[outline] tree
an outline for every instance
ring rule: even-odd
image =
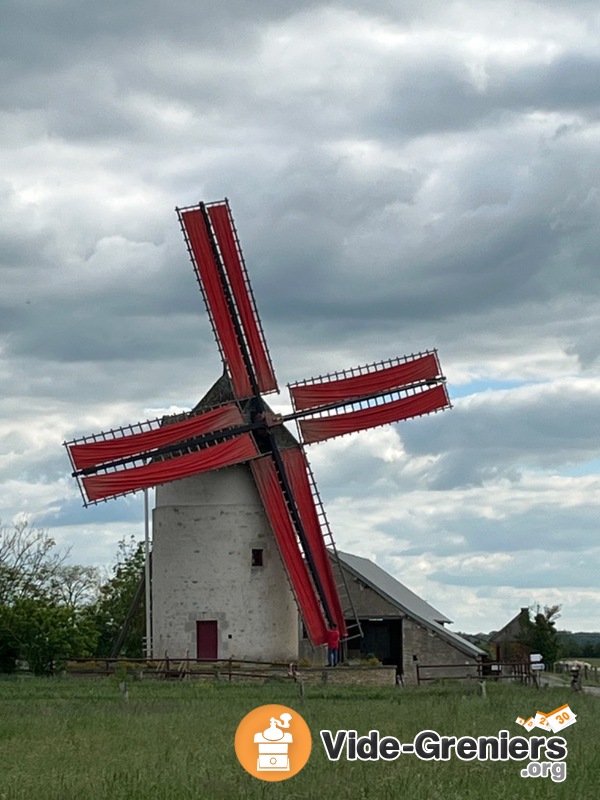
[[[12,527],[0,526],[0,671],[14,670],[18,659],[26,660],[33,671],[40,674],[51,674],[61,659],[97,655],[108,656],[127,619],[130,623],[121,649],[124,655],[132,657],[142,656],[145,621],[144,597],[137,605],[132,603],[144,574],[145,551],[143,542],[138,542],[132,537],[119,543],[117,560],[110,577],[101,586],[98,568],[65,564],[66,555],[57,551],[55,543],[46,531],[31,528],[26,521],[20,521]]]
[[[64,564],[67,554],[57,550],[55,542],[45,530],[31,528],[24,518],[11,526],[0,526],[0,671],[9,672],[15,669],[19,658],[26,661],[36,674],[51,674],[60,660],[64,658],[93,655],[98,633],[86,608],[98,596],[98,574],[95,568]]]
[[[46,596],[51,583],[68,555],[57,551],[55,542],[45,530],[31,528],[27,520],[23,519],[16,522],[12,527],[0,525],[0,605],[10,604],[20,599]]]
[[[0,611],[0,626],[5,636],[7,635],[14,644],[20,658],[26,660],[31,670],[37,675],[52,675],[65,659],[76,657],[84,657],[93,655],[98,635],[97,631],[89,615],[74,607],[62,606],[41,598],[26,598],[17,600],[12,606],[4,606]]]
[[[575,658],[581,658],[584,654],[583,647],[571,633],[567,632],[559,632],[558,637],[559,650],[558,654],[560,658],[570,657]]]
[[[12,626],[11,611],[11,607],[0,605],[0,673],[11,673],[15,671],[17,667],[17,661],[19,657],[19,646],[17,641],[13,634]]]
[[[117,561],[113,569],[112,577],[100,588],[99,597],[93,611],[99,636],[96,651],[99,656],[108,656],[131,610],[132,603],[144,574],[145,556],[144,542],[137,542],[133,536],[128,540],[120,540],[118,547]],[[134,610],[126,637],[121,650],[122,654],[134,658],[143,656],[143,641],[145,633],[145,603],[143,597]]]
[[[99,599],[100,585],[99,569],[95,567],[69,564],[61,564],[56,570],[49,583],[48,591],[51,597],[59,604],[72,608],[78,608],[92,605]]]
[[[522,633],[521,641],[529,647],[532,652],[541,654],[545,665],[550,666],[557,660],[559,648],[558,633],[554,625],[560,614],[560,605],[550,606],[545,606],[543,612],[538,607],[533,622],[528,615],[520,620]]]

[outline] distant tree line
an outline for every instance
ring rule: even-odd
[[[600,633],[591,633],[583,632],[573,633],[569,631],[559,631],[558,635],[559,641],[559,658],[565,658],[569,657],[578,658],[600,658]]]
[[[132,538],[119,542],[115,566],[104,574],[97,568],[66,563],[67,554],[61,553],[47,531],[33,528],[24,520],[10,526],[0,525],[0,672],[13,672],[24,661],[35,674],[53,674],[68,658],[108,656],[121,629],[142,574],[144,565],[144,547]],[[136,609],[120,654],[131,657],[142,656],[145,614],[143,600]]]

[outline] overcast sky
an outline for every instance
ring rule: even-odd
[[[313,446],[308,451],[339,548],[374,559],[467,631],[498,629],[524,605],[562,603],[561,628],[598,631],[600,466],[600,282],[598,277],[600,181],[600,13],[597,1],[381,0],[377,3],[274,0],[133,0],[95,4],[78,0],[4,0],[0,14],[0,270],[0,516],[6,525],[23,513],[50,532],[78,563],[108,563],[122,535],[143,536],[143,499],[140,494],[83,510],[62,440],[194,405],[221,373],[219,358],[173,208],[229,197],[280,385],[316,374],[437,346],[454,406],[451,411]],[[283,411],[288,399],[284,393],[270,402]]]

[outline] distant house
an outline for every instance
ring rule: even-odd
[[[474,668],[486,653],[475,645],[444,627],[452,621],[369,559],[337,551],[350,597],[360,623],[363,635],[347,642],[347,656],[349,660],[364,659],[372,654],[384,664],[396,665],[398,673],[406,684],[417,683],[417,664],[423,668],[437,665],[441,668],[428,671],[428,677],[443,677],[467,673],[469,667]]]
[[[502,662],[520,662],[529,660],[529,656],[532,651],[530,647],[523,643],[522,636],[526,626],[530,619],[528,607],[525,607],[501,629],[490,638],[489,643],[495,649],[495,660]]]

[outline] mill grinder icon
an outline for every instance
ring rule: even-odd
[[[254,736],[254,743],[258,745],[257,771],[279,771],[286,772],[290,771],[289,746],[293,741],[292,734],[281,729],[289,729],[292,715],[288,713],[282,713],[279,718],[270,717],[270,726],[262,732],[257,732]]]
[[[310,756],[312,745],[310,729],[300,713],[293,709],[279,704],[266,704],[253,709],[244,716],[237,727],[234,740],[235,753],[241,765],[250,775],[262,781],[271,782],[285,781],[292,778],[304,768]]]

